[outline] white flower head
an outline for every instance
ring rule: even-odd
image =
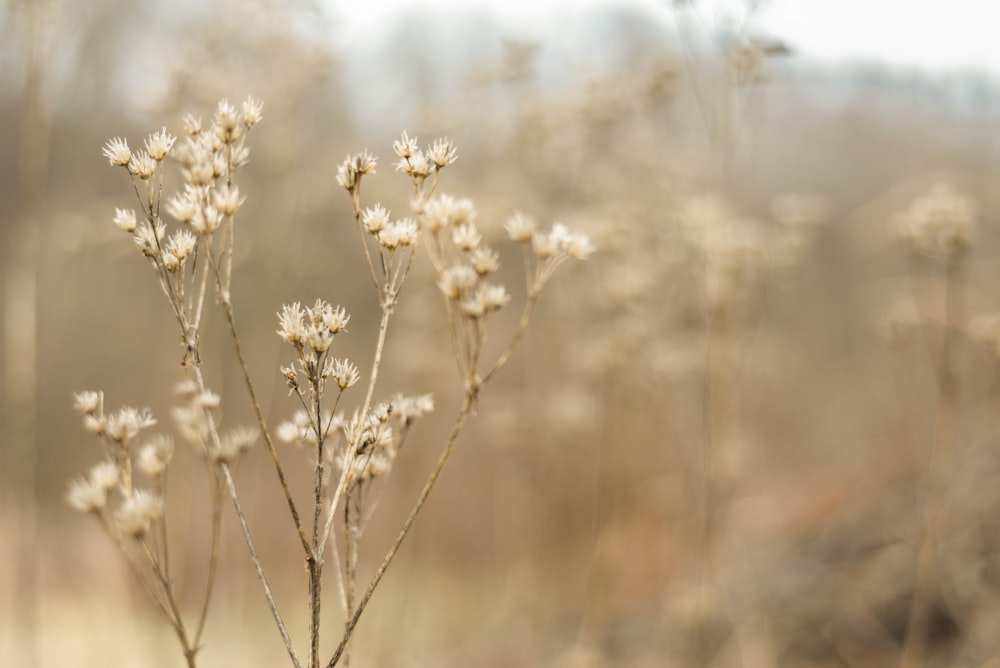
[[[102,150],[103,155],[107,158],[112,166],[127,166],[131,161],[132,155],[127,142],[124,138],[116,137],[109,140],[105,145]]]
[[[162,127],[161,130],[150,135],[145,141],[145,147],[146,151],[152,159],[158,162],[163,160],[170,152],[174,145],[176,138],[167,131],[166,127]]]

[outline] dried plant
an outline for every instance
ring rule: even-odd
[[[179,140],[164,128],[148,137],[142,149],[133,151],[124,138],[111,139],[103,150],[110,163],[128,172],[140,209],[117,209],[113,222],[129,235],[154,272],[179,329],[185,377],[178,386],[183,402],[174,412],[180,436],[194,444],[205,464],[213,508],[208,581],[192,633],[179,604],[170,570],[166,481],[174,445],[167,435],[141,440],[144,431],[156,423],[149,411],[126,407],[106,414],[101,392],[77,393],[76,406],[105,449],[106,459],[70,487],[68,500],[75,509],[97,516],[179,638],[188,666],[195,666],[219,558],[219,527],[224,495],[230,498],[271,613],[294,667],[320,667],[322,579],[331,560],[335,567],[343,617],[342,637],[325,666],[349,663],[351,637],[372,596],[435,485],[466,424],[476,411],[483,390],[508,361],[524,334],[545,285],[566,260],[587,258],[594,249],[589,239],[558,224],[543,232],[528,215],[517,213],[506,224],[507,235],[522,248],[527,292],[518,324],[496,357],[485,355],[486,335],[499,336],[491,316],[511,303],[510,292],[495,278],[501,255],[484,243],[473,202],[436,192],[440,174],[458,158],[457,148],[444,138],[423,149],[405,132],[393,147],[412,190],[412,216],[396,219],[381,205],[362,206],[362,186],[375,171],[377,160],[368,150],[345,159],[335,179],[347,193],[381,316],[367,378],[351,360],[333,356],[334,342],[351,321],[348,312],[319,298],[313,305],[285,304],[278,314],[278,336],[295,351],[279,371],[298,407],[272,434],[262,412],[241,345],[231,296],[237,214],[245,200],[235,177],[249,159],[248,134],[261,119],[262,104],[249,97],[239,108],[223,99],[207,127],[191,115],[184,119],[185,138]],[[380,370],[394,312],[411,272],[419,244],[424,246],[441,293],[457,369],[461,404],[436,463],[368,585],[358,589],[358,546],[378,502],[375,480],[386,478],[418,419],[435,407],[432,396],[391,394],[388,400],[376,401]],[[231,466],[260,436],[266,444],[308,572],[309,648],[304,663],[299,657],[273,595],[243,509]],[[220,397],[208,388],[203,370],[202,322],[211,291],[222,309],[258,424],[223,431],[220,422]],[[275,447],[275,439],[300,445],[314,468],[310,509],[299,511]],[[175,159],[184,181],[181,191],[163,199],[163,177],[167,157]],[[351,411],[343,405],[350,389],[363,386]],[[171,233],[161,209],[181,224]],[[342,540],[343,560],[335,547]]]

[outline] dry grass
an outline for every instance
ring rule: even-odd
[[[476,67],[460,99],[428,93],[395,105],[381,122],[427,138],[451,136],[462,151],[438,188],[476,199],[483,243],[504,250],[504,222],[519,208],[588,232],[601,252],[550,284],[517,351],[483,396],[447,466],[358,626],[352,650],[355,664],[471,666],[982,666],[997,663],[997,445],[996,211],[989,109],[927,100],[900,82],[862,85],[742,46],[731,54],[644,52],[610,75],[549,95],[531,79],[537,51],[514,43],[507,58]],[[45,197],[4,196],[4,294],[4,343],[3,488],[0,540],[0,664],[183,666],[176,642],[111,542],[62,503],[67,482],[92,465],[98,452],[69,407],[73,391],[102,386],[109,402],[149,405],[167,428],[172,384],[184,377],[175,316],[124,234],[110,223],[115,207],[131,206],[123,175],[102,164],[97,147],[110,136],[142,137],[164,124],[178,135],[182,110],[209,110],[217,97],[255,92],[268,104],[239,183],[246,200],[234,249],[232,303],[263,418],[275,427],[295,409],[279,369],[299,354],[274,334],[281,305],[324,297],[350,312],[349,332],[337,335],[334,357],[355,360],[363,377],[354,401],[363,405],[383,313],[337,171],[342,157],[369,147],[383,159],[366,185],[359,213],[379,199],[399,218],[412,216],[409,178],[390,172],[391,141],[357,123],[334,90],[351,65],[295,35],[286,12],[263,3],[252,21],[218,15],[211,40],[182,26],[175,69],[210,73],[145,93],[88,99],[60,52],[36,72],[59,95],[31,100],[31,88],[4,116],[33,118],[34,144],[11,133],[0,138],[6,156],[49,142],[52,166],[41,176],[6,159],[4,175],[40,183]],[[358,550],[356,597],[374,574],[434,465],[465,394],[433,263],[418,255],[398,302],[373,404],[394,394],[434,393],[437,407],[402,450]],[[289,665],[228,500],[221,520],[217,581],[198,664]],[[310,623],[303,549],[266,449],[260,442],[232,471],[260,556],[302,662],[307,663]],[[201,460],[179,442],[169,484],[171,561],[179,606],[196,620],[206,579],[213,487],[187,484],[204,476]],[[210,292],[201,324],[204,374],[221,397],[224,425],[256,423],[222,310]],[[21,306],[12,266],[36,280],[37,421],[18,422],[25,399],[10,390]],[[517,257],[504,252],[496,280],[510,286],[511,305],[497,313],[481,359],[501,357],[527,298]],[[306,452],[275,442],[309,544],[316,471]],[[974,209],[901,229],[895,221],[942,182],[974,203]],[[320,651],[324,665],[336,647],[343,618],[336,579],[327,570]],[[56,37],[72,20],[110,46],[142,15],[91,25],[73,8],[48,24]],[[73,72],[82,77],[122,58],[84,43]],[[183,185],[171,171],[165,198]],[[788,191],[820,198],[780,200]]]

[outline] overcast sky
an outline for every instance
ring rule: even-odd
[[[784,39],[802,55],[832,60],[851,59],[875,60],[936,71],[957,68],[989,69],[1000,75],[1000,40],[995,36],[1000,22],[1000,4],[991,0],[953,0],[934,2],[930,0],[764,0],[753,21],[758,31]],[[578,13],[593,5],[625,5],[645,8],[656,20],[673,21],[670,0],[421,0],[417,3],[412,0],[327,0],[341,23],[347,23],[349,34],[360,37],[386,18],[406,7],[486,9],[499,21],[511,27],[519,26],[535,37],[551,36],[551,32],[568,13]],[[746,0],[694,0],[695,10],[707,26],[720,21],[737,22],[745,15]]]

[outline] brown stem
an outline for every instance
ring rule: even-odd
[[[385,573],[436,483],[453,450],[458,437],[467,422],[476,398],[475,392],[469,391],[464,396],[462,407],[447,441],[433,470],[427,480],[418,498],[366,590],[346,626],[344,635],[326,668],[333,668],[342,656],[362,614]]]

